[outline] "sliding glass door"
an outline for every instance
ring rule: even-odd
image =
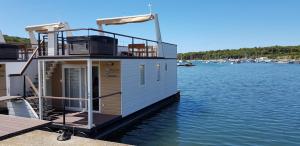
[[[86,69],[83,67],[77,66],[79,67],[65,67],[63,68],[64,82],[64,95],[65,97],[74,98],[74,100],[66,100],[66,108],[69,110],[78,111],[82,111],[84,110],[86,106],[86,102],[83,100],[79,100],[81,99],[85,99],[86,97]]]

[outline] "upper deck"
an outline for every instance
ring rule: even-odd
[[[41,32],[38,33],[38,55],[37,53],[39,59],[74,59],[97,58],[130,59],[164,59],[169,58],[176,59],[177,49],[177,45],[163,42],[159,42],[152,40],[131,36],[116,33],[90,28],[83,28],[79,29],[73,29],[53,31]]]

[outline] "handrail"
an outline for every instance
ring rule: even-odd
[[[75,98],[65,97],[61,97],[47,96],[43,96],[43,98],[51,99],[66,100],[81,101],[86,101],[89,99],[85,98]],[[94,100],[107,97],[119,94],[121,94],[121,92],[114,92],[116,93],[109,94],[102,96],[93,98],[93,100]]]
[[[43,96],[42,98],[52,99],[65,100],[81,101],[86,101],[89,99],[81,98],[75,98],[65,97],[61,97],[47,96]]]
[[[121,92],[114,92],[116,93],[109,94],[102,96],[93,98],[93,100],[99,99],[111,96],[119,94],[121,94]]]
[[[32,88],[35,93],[36,96],[40,95],[39,94],[38,90],[33,83],[31,79],[27,76],[25,76],[25,78]]]
[[[66,123],[66,100],[81,101],[88,101],[88,99],[84,98],[85,99],[80,98],[76,98],[64,97],[59,97],[47,96],[42,97],[45,98],[56,99],[63,100],[63,125],[67,124]],[[121,92],[118,92],[114,93],[106,95],[99,97],[93,98],[93,100],[106,97],[118,94],[121,94]]]
[[[102,30],[100,30],[92,28],[79,28],[77,29],[70,29],[60,30],[50,31],[44,32],[40,32],[40,34],[45,34],[57,32],[61,32],[76,31],[86,30],[88,31],[92,30],[90,31],[95,31],[105,33],[119,36],[131,38],[136,39],[147,41],[156,43],[160,43],[157,41],[152,40],[139,37],[131,36],[118,33],[111,32]],[[178,45],[170,43],[164,42],[160,42],[164,44],[175,45],[177,46]]]
[[[38,51],[39,47],[40,46],[37,46],[33,53],[26,63],[23,67],[20,73],[18,74],[11,74],[8,76],[22,76],[27,68],[28,68],[29,65]]]

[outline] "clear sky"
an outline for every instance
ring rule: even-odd
[[[160,24],[163,41],[178,44],[178,52],[200,51],[218,49],[229,49],[245,47],[280,45],[300,45],[300,0],[183,0],[179,1],[171,0],[81,0],[1,0],[0,5],[0,29],[5,34],[26,37],[25,26],[63,21],[67,21],[72,28],[92,27],[96,28],[96,18],[123,16],[149,13],[148,4],[152,3],[152,7],[153,11],[159,14]],[[121,26],[110,26],[103,28],[106,30],[146,38],[155,39],[154,28],[154,24],[150,22],[142,24],[133,24]]]

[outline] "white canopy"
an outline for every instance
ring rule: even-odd
[[[59,29],[63,28],[65,25],[64,23],[60,22],[56,23],[54,23],[46,24],[36,25],[28,26],[24,29],[29,32],[34,31],[38,31],[36,32],[41,31],[48,31],[50,28]]]
[[[139,23],[154,20],[155,26],[156,37],[158,42],[162,42],[160,30],[158,18],[158,15],[154,13],[155,14],[151,13],[149,14],[141,15],[131,16],[117,17],[113,18],[109,18],[97,19],[96,21],[98,25],[99,29],[99,30],[103,30],[102,24],[103,25],[120,25],[130,23]],[[101,31],[100,34],[100,35],[104,35]]]
[[[103,30],[102,24],[103,25],[120,25],[130,23],[140,23],[153,20],[155,25],[156,38],[159,43],[158,48],[158,54],[159,56],[163,56],[163,52],[162,48],[160,44],[162,41],[160,30],[159,22],[158,19],[158,15],[155,13],[151,13],[149,14],[144,15],[128,16],[121,17],[109,18],[97,19],[96,21],[98,25],[99,29],[99,30]],[[104,33],[99,31],[100,35],[104,35]]]
[[[154,19],[156,17],[152,14],[147,14],[145,15],[128,16],[122,17],[108,18],[98,19],[96,20],[98,25],[103,25],[101,24],[110,25],[117,25],[131,23],[137,23],[149,21]]]
[[[36,40],[34,32],[42,32],[53,31],[62,29],[67,30],[65,29],[70,29],[70,28],[67,22],[56,22],[58,23],[53,23],[37,25],[28,26],[24,29],[29,33],[30,40],[32,45],[33,44],[37,44],[37,40]],[[67,33],[67,36],[72,36],[72,34],[69,30]]]

